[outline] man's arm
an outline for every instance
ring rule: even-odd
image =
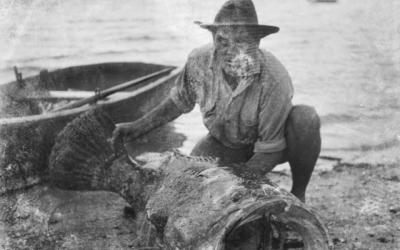
[[[256,153],[251,157],[249,161],[246,162],[246,168],[255,173],[261,174],[264,175],[269,172],[277,165],[282,162],[283,156],[283,151],[278,151],[280,152],[266,153]]]
[[[282,68],[283,73],[277,76],[280,82],[275,82],[275,86],[271,89],[265,89],[265,93],[262,94],[263,98],[261,100],[260,107],[258,133],[259,131],[259,139],[255,144],[253,157],[246,163],[246,168],[253,170],[255,173],[264,174],[270,172],[275,166],[283,161],[283,151],[286,146],[286,142],[284,134],[286,120],[292,108],[291,98],[292,100],[293,90],[291,80],[286,71]],[[277,81],[274,77],[272,80]]]
[[[133,139],[148,132],[173,120],[181,115],[182,111],[178,108],[170,96],[160,104],[147,114],[138,120],[133,122],[121,123],[117,124],[112,137],[112,143],[114,150],[121,139],[125,141],[128,140]]]
[[[150,112],[138,120],[131,122],[117,124],[112,137],[112,145],[115,150],[118,143],[120,143],[121,139],[125,141],[131,140],[171,121],[175,119],[184,113],[190,112],[195,107],[195,95],[187,76],[188,72],[187,63],[176,79],[175,85],[171,90],[169,96]]]

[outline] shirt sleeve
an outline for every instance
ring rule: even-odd
[[[254,151],[256,153],[269,153],[278,152],[286,148],[286,142],[284,134],[286,120],[292,108],[292,104],[291,100],[293,95],[293,90],[290,78],[286,78],[283,82],[276,83],[272,90],[267,93],[261,98],[261,102],[259,116],[259,126],[258,124],[259,138],[255,144]]]
[[[188,73],[188,68],[187,64],[186,64],[182,71],[179,74],[176,80],[175,85],[171,90],[170,92],[170,96],[173,101],[178,108],[178,109],[184,113],[187,113],[194,109],[195,103],[195,92],[192,85],[189,80]]]

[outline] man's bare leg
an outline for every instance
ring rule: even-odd
[[[293,183],[291,192],[297,197],[304,202],[306,189],[318,158],[321,148],[320,125],[320,119],[314,108],[304,105],[297,105],[299,106],[294,106],[288,118],[286,126],[286,135],[287,147],[285,151],[286,157],[285,157],[289,162],[291,168]]]

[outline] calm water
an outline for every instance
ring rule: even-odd
[[[293,79],[295,87],[294,103],[303,103],[315,106],[323,121],[323,146],[326,153],[333,154],[340,151],[377,149],[398,145],[400,140],[400,0],[341,0],[336,4],[314,4],[304,0],[255,0],[260,22],[280,26],[282,31],[263,40],[261,46],[275,54],[287,68]],[[17,65],[25,75],[36,74],[41,68],[53,69],[66,66],[111,61],[141,61],[170,64],[182,66],[191,49],[211,41],[209,33],[193,24],[194,20],[211,21],[224,1],[220,0],[199,1],[195,0],[94,0],[0,0],[0,82],[6,82],[13,79],[12,66]],[[177,130],[188,137],[182,149],[187,152],[200,137],[206,133],[201,123],[200,114],[198,110],[180,118],[175,124]]]

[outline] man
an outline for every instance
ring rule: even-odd
[[[288,161],[291,167],[293,183],[291,192],[301,200],[305,201],[305,192],[320,151],[320,124],[318,116],[313,108],[305,106],[292,106],[291,102],[293,91],[291,80],[283,65],[270,53],[259,49],[260,38],[278,32],[279,28],[274,26],[259,25],[255,9],[251,0],[229,0],[223,6],[212,24],[197,23],[202,27],[211,31],[214,44],[195,49],[190,55],[169,97],[151,112],[139,120],[131,123],[118,124],[113,134],[113,143],[122,138],[134,138],[183,114],[191,111],[197,102],[200,107],[205,125],[210,133],[193,148],[192,155],[218,157],[223,164],[244,163],[243,170],[252,174],[263,175],[272,170],[277,164]]]

